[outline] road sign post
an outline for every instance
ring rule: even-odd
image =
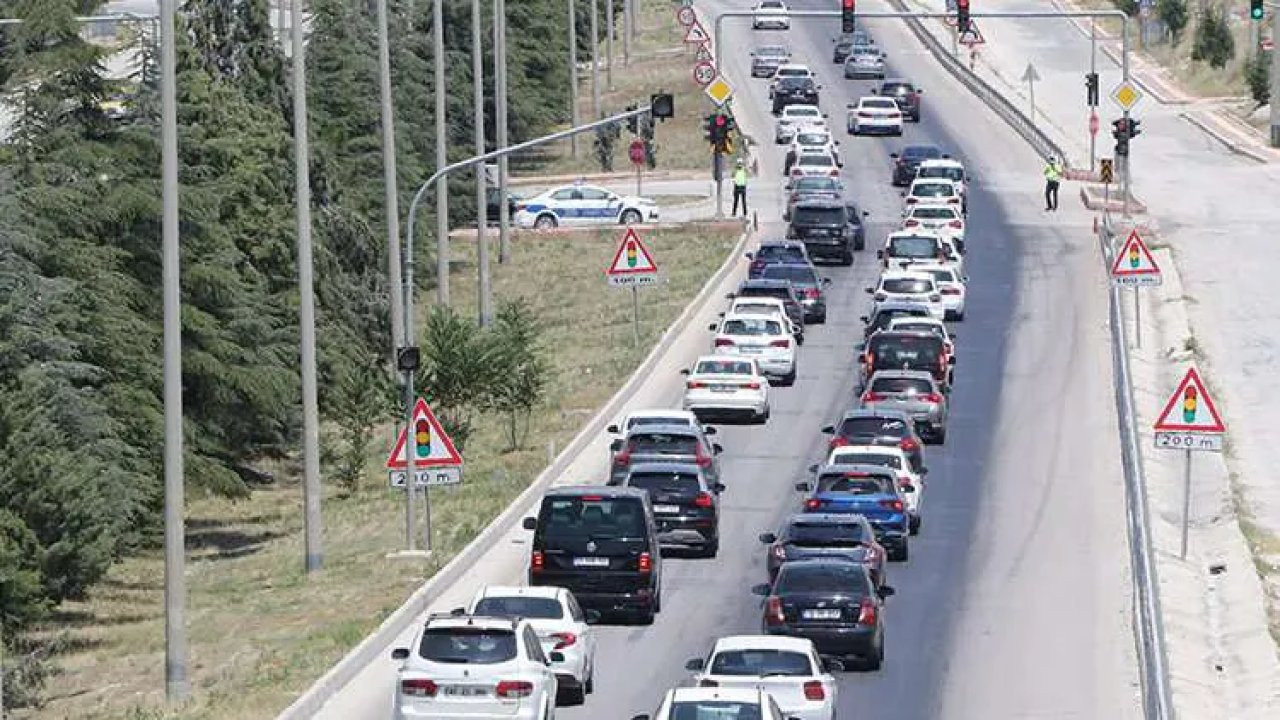
[[[633,342],[638,347],[640,340],[638,291],[639,286],[656,284],[659,271],[653,256],[644,245],[634,228],[629,226],[624,233],[612,261],[605,271],[607,282],[613,287],[630,287],[632,295],[633,325]]]
[[[1154,426],[1155,446],[1160,449],[1182,450],[1185,457],[1180,558],[1185,561],[1188,548],[1192,453],[1198,451],[1221,452],[1225,426],[1205,385],[1195,368],[1191,367],[1187,371],[1172,395],[1168,399]]]
[[[1140,287],[1150,287],[1162,284],[1162,275],[1147,246],[1137,231],[1133,228],[1125,241],[1115,253],[1111,269],[1111,276],[1113,284],[1124,287],[1132,287],[1134,294],[1135,326],[1135,346],[1141,349],[1141,309],[1138,291]]]
[[[405,487],[408,503],[413,503],[413,493],[420,489],[424,492],[424,551],[431,552],[431,524],[430,487],[460,484],[463,461],[461,455],[425,400],[419,396],[414,404],[410,426],[402,428],[385,464],[388,471],[389,485],[394,488]],[[406,555],[414,555],[412,537],[414,529],[410,526],[406,528]],[[412,486],[407,482],[413,477]]]
[[[1030,106],[1030,119],[1033,125],[1036,123],[1035,87],[1035,83],[1041,79],[1036,69],[1032,63],[1028,62],[1021,79],[1027,83],[1028,87]]]

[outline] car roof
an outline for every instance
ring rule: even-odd
[[[861,104],[866,101],[895,102],[890,98],[878,95],[859,96],[858,103]]]
[[[519,618],[502,617],[497,616],[438,614],[427,618],[424,625],[434,628],[461,628],[475,627],[510,630],[515,630],[523,620]]]
[[[913,269],[917,272],[921,272],[946,271],[957,272],[955,265],[951,263],[941,263],[934,261],[929,262],[907,262],[906,269]]]
[[[646,491],[628,487],[614,486],[592,485],[588,486],[567,486],[550,488],[543,497],[562,496],[569,497],[592,496],[600,496],[612,498],[629,498],[644,499],[648,497]],[[690,431],[688,427],[678,426],[645,426],[644,431],[651,431],[655,428],[662,428],[669,427],[685,431]]]
[[[873,383],[878,378],[901,378],[927,380],[931,383],[935,381],[931,372],[919,370],[899,369],[887,369],[885,370],[876,370],[869,379],[869,383]]]
[[[702,476],[702,468],[695,463],[663,461],[665,462],[648,462],[632,464],[629,468],[628,475],[644,472],[653,473],[685,473],[697,476]]]
[[[794,513],[786,519],[785,525],[789,526],[797,524],[830,524],[834,525],[847,524],[862,524],[868,521],[865,516],[859,513],[836,513],[814,512],[805,512],[803,513]],[[901,452],[901,448],[888,447],[884,449],[897,449]],[[868,446],[879,449],[883,446]]]
[[[840,208],[844,207],[843,201],[826,197],[814,197],[810,198],[803,198],[796,203],[796,208],[812,208],[817,209]]]
[[[724,321],[735,320],[756,320],[778,322],[776,315],[753,312],[742,312],[740,313],[729,313],[724,317]],[[736,360],[743,360],[745,356],[736,356]],[[749,355],[745,358],[750,359]],[[780,265],[780,263],[774,265]]]
[[[902,84],[914,86],[914,83],[910,80],[900,77],[889,77],[884,79],[883,78],[881,85],[887,85]]]
[[[926,153],[935,153],[940,156],[943,152],[939,146],[933,145],[909,145],[902,148],[900,155],[922,155]]]
[[[783,114],[785,115],[797,110],[811,111],[815,111],[821,114],[821,109],[819,106],[810,104],[792,104],[794,105],[789,105],[783,109]]]
[[[768,289],[774,289],[785,286],[789,288],[792,284],[789,280],[785,280],[773,278],[753,278],[745,281],[740,285],[740,289],[749,289],[753,288]]]
[[[799,652],[812,652],[814,648],[812,641],[808,639],[781,635],[733,635],[719,638],[715,641],[713,652],[734,650],[753,649],[775,649]]]
[[[763,703],[765,695],[764,691],[754,688],[704,687],[683,687],[673,689],[669,691],[672,702],[686,701],[724,700],[729,701]]]
[[[493,597],[508,597],[515,596],[548,598],[559,599],[562,593],[568,592],[565,588],[554,586],[524,586],[502,585],[483,585],[477,593],[477,599]]]
[[[749,362],[756,359],[750,356],[735,354],[711,354],[707,355],[699,356],[694,363],[695,367],[699,363],[707,361],[722,362],[741,362],[745,361]],[[774,316],[771,315],[767,316],[762,316],[773,318]]]
[[[800,63],[784,63],[779,66],[778,71],[780,72],[784,70],[802,70],[813,73],[807,65]]]
[[[931,158],[926,160],[921,163],[921,167],[955,167],[963,169],[963,163],[953,158],[944,157],[942,158]]]
[[[945,178],[917,178],[912,181],[911,189],[914,189],[918,185],[936,184],[941,185],[954,186],[953,181]]]
[[[864,407],[860,407],[847,410],[841,419],[847,419],[867,417],[882,417],[906,421],[910,420],[909,414],[902,410]]]
[[[638,433],[660,433],[664,434],[698,436],[702,433],[701,428],[692,426],[685,424],[652,424],[636,425],[627,430],[627,436]]]
[[[904,325],[909,323],[918,324],[924,324],[932,327],[941,328],[949,333],[949,331],[944,321],[931,316],[927,317],[914,317],[908,316],[906,317],[897,317],[890,319],[889,330],[895,330],[894,325],[899,323]]]
[[[934,281],[933,275],[924,272],[908,270],[886,270],[881,273],[880,278],[881,282],[888,279],[908,279],[926,280]]]
[[[937,334],[931,331],[919,330],[885,330],[875,334],[879,336],[894,337],[917,337],[938,338]]]
[[[767,305],[781,310],[785,310],[785,302],[780,298],[769,296],[749,296],[747,297],[736,297],[731,305],[731,309],[740,302],[746,304],[756,304]],[[700,357],[699,361],[706,359],[735,357],[739,358],[743,356],[731,355],[724,356],[714,356]]]
[[[834,464],[821,464],[814,474],[818,476],[833,473],[859,473],[871,476],[886,477],[896,480],[897,474],[895,470],[886,466],[864,463],[838,463]]]
[[[675,409],[641,409],[632,411],[624,415],[626,419],[679,417],[690,421],[696,424],[696,415],[690,411]]]
[[[828,457],[841,454],[886,454],[895,455],[902,458],[907,458],[907,451],[896,445],[845,445],[834,448],[829,452]],[[827,463],[833,465],[838,465],[843,463],[835,462],[837,463]],[[841,514],[832,513],[833,517]]]
[[[888,310],[920,310],[928,313],[930,307],[926,304],[918,301],[900,300],[890,300],[877,303],[872,311],[872,315],[878,314],[883,311]]]
[[[940,234],[929,230],[920,230],[900,230],[889,233],[886,243],[890,240],[902,238],[919,237],[941,241],[942,238]]]
[[[805,246],[802,241],[787,239],[771,239],[761,241],[757,249],[761,249],[765,247],[784,247],[805,249]]]

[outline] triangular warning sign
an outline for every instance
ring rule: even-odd
[[[695,52],[695,62],[711,62],[713,59],[713,55],[709,43],[703,41]]]
[[[612,262],[605,272],[609,276],[624,276],[642,274],[653,274],[658,272],[658,268],[652,256],[643,244],[634,228],[628,227],[621,240]]]
[[[451,440],[424,399],[418,398],[414,408],[412,426],[415,448],[415,468],[424,467],[459,466],[464,462]],[[406,453],[408,427],[400,431],[400,433],[386,463],[387,469],[398,470],[407,469],[408,461]]]
[[[977,24],[971,21],[969,28],[960,34],[958,40],[959,44],[965,45],[971,47],[977,45],[985,44],[985,39],[978,28]]]
[[[1144,275],[1159,275],[1160,271],[1146,244],[1134,228],[1116,254],[1111,270],[1111,275],[1117,277]]]
[[[710,41],[710,37],[699,20],[695,20],[687,29],[683,42],[689,44],[699,45]]]
[[[1167,402],[1154,427],[1155,431],[1170,431],[1216,433],[1225,433],[1225,427],[1205,386],[1194,367],[1189,369],[1173,394]]]

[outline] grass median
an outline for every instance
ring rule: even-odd
[[[300,471],[293,461],[274,468],[279,481],[241,501],[194,497],[188,502],[188,614],[193,701],[178,710],[164,706],[163,559],[159,551],[133,557],[114,567],[86,601],[62,605],[44,632],[59,644],[42,708],[12,712],[14,718],[100,718],[214,720],[257,720],[274,716],[370,632],[435,570],[444,565],[524,489],[547,464],[547,444],[563,447],[629,376],[665,330],[722,263],[742,231],[739,225],[720,223],[640,232],[663,271],[663,283],[642,289],[641,343],[632,344],[630,292],[608,288],[602,274],[616,247],[618,231],[517,234],[510,263],[492,266],[495,297],[528,299],[544,326],[543,342],[551,370],[547,401],[534,412],[525,449],[505,453],[504,419],[482,415],[465,452],[465,484],[432,494],[436,552],[426,565],[384,558],[403,545],[402,495],[388,490],[382,462],[393,440],[391,427],[382,428],[369,456],[363,485],[348,495],[327,486],[323,508],[325,568],[313,578],[303,572]],[[477,298],[473,243],[455,241],[452,289],[459,311],[473,317]]]

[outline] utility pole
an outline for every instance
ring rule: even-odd
[[[499,149],[508,146],[507,85],[507,70],[506,37],[507,23],[505,9],[505,0],[494,0],[494,28],[496,144]],[[499,200],[498,220],[499,228],[499,263],[507,263],[510,255],[510,209],[508,203],[508,160],[505,155],[498,158],[498,178]]]
[[[491,299],[489,253],[486,231],[487,219],[487,182],[484,169],[480,168],[475,174],[476,182],[476,225],[477,261],[479,276],[478,288],[479,294],[479,325],[486,328],[491,316]],[[483,58],[481,0],[472,0],[472,56],[475,151],[477,155],[485,154]]]
[[[185,506],[182,391],[182,355],[180,281],[179,194],[177,129],[175,25],[176,0],[160,0],[162,181],[162,253],[164,452],[164,515],[166,678],[166,697],[171,702],[184,700],[191,694],[187,666],[185,554]]]
[[[287,45],[285,32],[287,27],[288,5],[289,0],[277,0],[278,5],[277,12],[277,31],[279,40],[283,48]]]
[[[568,0],[568,41],[569,63],[570,105],[571,122],[572,126],[578,126],[580,122],[578,103],[577,49],[576,12],[575,8],[576,0]],[[578,153],[578,138],[575,134],[570,136],[571,157],[577,158]]]
[[[614,7],[614,0],[604,0],[606,11],[606,24],[607,28],[606,37],[606,85],[611,92],[614,88],[613,73],[614,49],[615,26]]]
[[[1270,146],[1280,148],[1280,49],[1272,47],[1272,63],[1270,73]],[[1272,8],[1273,29],[1272,38],[1273,43],[1280,43],[1280,8]]]
[[[433,0],[433,49],[435,93],[436,165],[440,169],[448,165],[445,90],[445,68],[447,60],[444,52],[443,21],[443,0]],[[440,304],[447,307],[450,303],[449,280],[450,261],[448,227],[448,182],[440,184],[437,190],[437,299]],[[409,293],[413,292],[415,288],[409,288]],[[406,302],[406,313],[410,310]]]
[[[404,345],[403,322],[403,299],[400,292],[401,278],[400,234],[398,212],[398,188],[394,107],[391,86],[387,0],[377,0],[377,12],[383,162],[384,168],[384,197],[388,266],[388,280],[392,337],[392,357],[394,362],[396,350]]]
[[[321,497],[315,332],[315,309],[311,225],[308,125],[307,111],[303,11],[301,0],[294,0],[291,8],[292,64],[295,165],[295,195],[298,239],[297,244],[299,285],[301,384],[302,393],[304,481],[303,485],[304,515],[305,567],[308,573],[319,571],[323,562],[321,531]]]
[[[631,59],[631,46],[633,30],[633,0],[623,0],[623,61],[624,67],[629,67]]]
[[[601,117],[602,109],[598,54],[599,39],[598,20],[598,8],[599,0],[589,0],[591,5],[590,19],[591,39],[592,82],[593,104],[593,121]]]
[[[1097,36],[1095,19],[1090,19],[1090,43],[1091,47],[1090,60],[1090,75],[1097,79],[1096,56],[1096,44]],[[1096,163],[1096,132],[1091,131],[1090,136],[1090,172],[1094,171]],[[1096,106],[1091,105],[1090,110],[1096,118]]]

